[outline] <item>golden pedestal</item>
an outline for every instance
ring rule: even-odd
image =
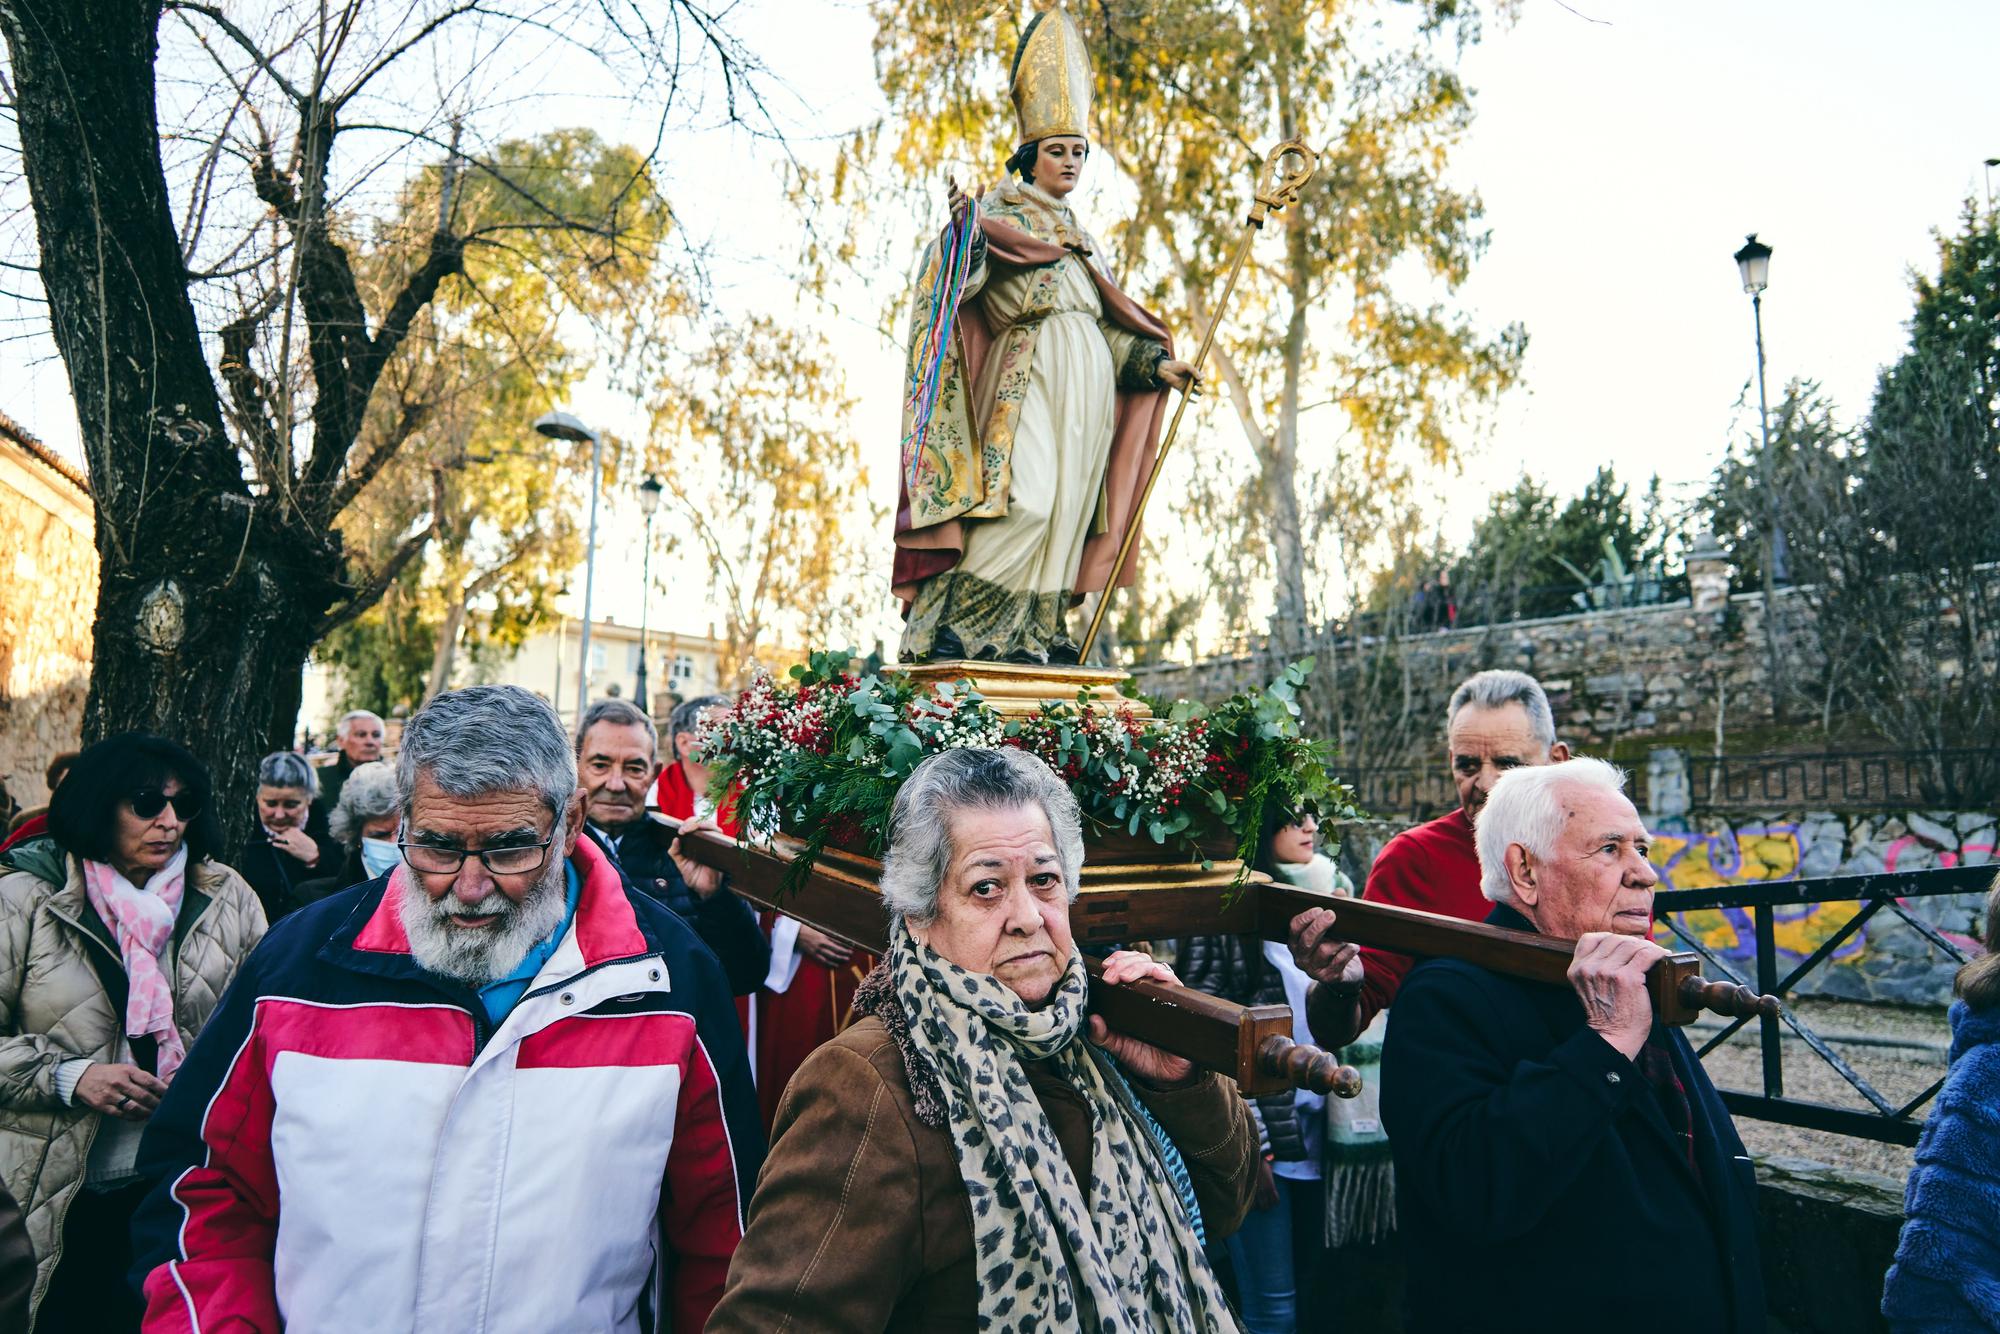
[[[1075,704],[1081,691],[1091,707],[1110,711],[1124,709],[1143,719],[1153,715],[1145,701],[1124,697],[1118,688],[1130,675],[1121,669],[965,660],[948,660],[886,667],[883,671],[902,675],[919,685],[969,682],[995,712],[1005,717],[1036,716],[1044,703]]]

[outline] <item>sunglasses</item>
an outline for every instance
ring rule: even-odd
[[[143,820],[155,819],[168,804],[172,805],[178,819],[185,823],[191,821],[202,812],[205,805],[205,796],[184,789],[170,796],[157,789],[144,789],[128,797],[128,802],[135,816]]]

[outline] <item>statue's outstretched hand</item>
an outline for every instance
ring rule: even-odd
[[[961,219],[970,209],[975,199],[984,192],[976,185],[971,195],[961,190],[955,178],[948,178],[947,186],[948,192],[948,206],[950,214],[954,220]]]
[[[1158,365],[1156,372],[1158,379],[1167,386],[1191,395],[1200,393],[1200,382],[1192,366],[1185,362],[1175,359],[1164,359]]]

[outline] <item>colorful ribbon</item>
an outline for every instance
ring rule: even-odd
[[[905,408],[912,416],[912,428],[901,444],[909,471],[907,486],[913,492],[919,479],[921,460],[952,345],[958,309],[971,272],[974,241],[978,231],[979,205],[972,200],[965,212],[952,218],[941,241],[935,279],[931,285],[927,327],[921,345],[912,349],[910,379]]]

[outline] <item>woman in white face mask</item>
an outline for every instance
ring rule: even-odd
[[[393,765],[387,761],[376,761],[354,767],[342,788],[339,799],[329,818],[329,832],[345,850],[345,858],[335,874],[301,885],[298,892],[310,901],[374,879],[388,872],[400,858],[397,841],[400,818],[400,806]]]

